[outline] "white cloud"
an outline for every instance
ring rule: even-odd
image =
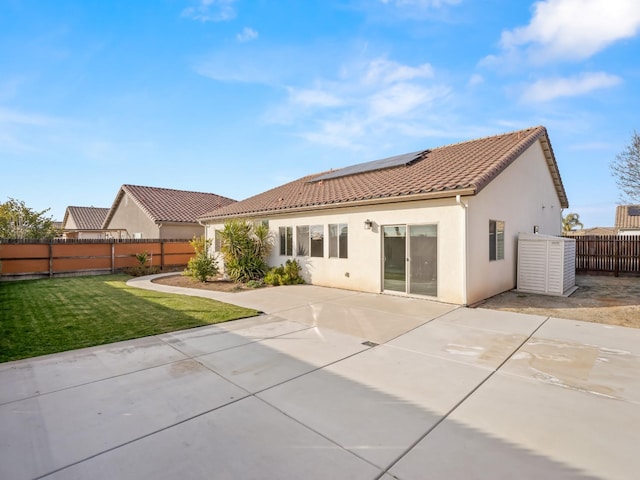
[[[332,93],[318,89],[305,89],[289,88],[289,99],[291,103],[302,106],[311,107],[336,107],[344,104],[342,99]]]
[[[467,83],[468,87],[473,87],[480,84],[484,83],[484,78],[482,75],[478,74],[473,74],[469,79]]]
[[[640,29],[640,3],[636,0],[543,0],[535,3],[533,17],[528,25],[503,32],[500,43],[505,51],[512,52],[520,48],[526,48],[528,57],[535,62],[543,62],[555,59],[570,60],[580,60],[588,58],[619,40],[636,36]]]
[[[351,63],[343,66],[336,79],[315,80],[313,88],[289,88],[289,101],[287,107],[276,110],[274,117],[276,121],[285,119],[292,125],[302,124],[307,126],[298,135],[309,141],[341,148],[360,149],[367,139],[391,132],[401,133],[424,131],[415,127],[424,121],[425,113],[437,102],[445,101],[451,92],[449,88],[434,81],[435,74],[430,64],[426,63],[415,66],[403,64],[381,57],[367,61]],[[310,113],[309,107],[315,108]]]
[[[438,8],[448,4],[456,4],[460,3],[460,0],[379,0],[384,4],[391,4],[400,7],[427,8],[432,8],[430,7]]]
[[[25,125],[36,126],[50,126],[61,121],[53,117],[35,113],[26,113],[14,110],[10,110],[0,107],[0,125],[5,124]]]
[[[389,84],[397,82],[422,78],[432,78],[434,74],[433,69],[430,64],[427,63],[414,67],[399,64],[399,63],[382,58],[378,58],[368,63],[366,67],[366,71],[362,81],[366,84]]]
[[[302,132],[297,135],[310,142],[335,147],[356,150],[362,149],[357,140],[366,135],[367,131],[364,124],[359,121],[360,120],[349,113],[337,119],[322,121],[319,122],[319,128],[311,131]]]
[[[242,31],[236,35],[236,38],[239,42],[244,43],[251,41],[258,38],[259,35],[258,32],[249,27],[245,27]]]
[[[233,44],[193,60],[192,67],[195,72],[201,75],[217,81],[256,84],[262,84],[282,88],[285,84],[308,77],[310,68],[308,63],[302,60],[310,55],[307,49],[301,46],[286,46],[266,48],[259,42],[250,42],[245,44]]]
[[[236,17],[236,12],[234,6],[235,0],[199,0],[196,5],[185,8],[182,12],[182,16],[203,22],[207,22],[211,21],[215,22],[226,21],[230,20]]]
[[[314,47],[303,46],[265,49],[264,45],[251,44],[228,48],[211,54],[194,64],[194,68],[199,74],[219,81],[266,85],[287,93],[282,101],[272,104],[262,117],[264,122],[289,126],[292,134],[314,142],[333,145],[342,148],[348,145],[355,148],[380,134],[424,131],[419,125],[423,124],[425,112],[442,106],[451,96],[451,89],[437,80],[434,68],[426,61],[412,64],[399,62],[383,56],[346,62],[336,68],[334,55],[313,55]],[[332,69],[336,72],[332,77],[322,74]],[[310,70],[308,60],[312,56],[315,61]]]
[[[397,117],[406,115],[422,107],[426,106],[438,98],[445,97],[450,91],[445,87],[438,87],[430,88],[418,85],[402,83],[398,83],[387,89],[382,90],[375,93],[368,98],[369,109],[374,118]]]
[[[569,97],[583,95],[599,89],[608,88],[615,86],[622,82],[622,78],[603,72],[590,72],[570,77],[546,79],[540,80],[526,87],[521,97],[523,101],[528,103],[535,102],[546,102],[561,97]]]

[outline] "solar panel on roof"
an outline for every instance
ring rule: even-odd
[[[413,163],[428,150],[419,151],[395,156],[373,161],[363,163],[343,168],[320,176],[312,180],[314,182],[347,176],[356,174],[369,172],[401,166],[409,165]]]
[[[628,215],[631,216],[640,216],[640,206],[629,206],[628,209]]]

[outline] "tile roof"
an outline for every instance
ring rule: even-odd
[[[601,235],[617,235],[617,227],[591,227],[589,228],[584,228],[576,230],[572,230],[564,233],[563,235],[568,236],[578,236]]]
[[[63,225],[66,225],[68,217],[72,215],[77,230],[98,230],[102,229],[102,225],[108,214],[110,209],[108,208],[91,207],[69,206],[66,210],[63,222]]]
[[[535,142],[539,141],[543,150],[563,208],[568,208],[568,201],[548,137],[546,128],[539,126],[522,130],[425,150],[417,160],[410,164],[374,171],[363,172],[341,177],[314,181],[328,172],[324,172],[305,177],[217,210],[202,215],[202,220],[223,219],[228,217],[273,214],[284,211],[296,211],[317,208],[329,208],[340,205],[352,205],[390,201],[406,201],[418,199],[452,196],[459,194],[476,194]]]
[[[615,226],[619,229],[640,229],[640,205],[620,205],[622,206],[617,206],[616,211]]]
[[[123,196],[126,192],[146,214],[156,223],[168,222],[173,223],[197,223],[199,217],[206,212],[226,206],[236,201],[216,194],[154,187],[130,185],[126,184],[121,187],[111,208],[103,224],[106,228]]]

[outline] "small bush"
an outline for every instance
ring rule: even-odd
[[[156,266],[144,266],[136,265],[136,266],[125,268],[124,272],[132,276],[136,277],[148,275],[156,274],[160,272],[160,268]]]
[[[285,264],[271,269],[265,276],[264,281],[267,284],[275,286],[282,285],[288,285],[303,284],[304,280],[300,275],[301,267],[296,260],[287,260]]]
[[[148,252],[140,252],[142,253],[137,253],[136,252],[135,257],[138,262],[138,266],[141,267],[146,267],[151,258],[151,254]]]
[[[263,280],[251,280],[247,282],[246,285],[249,288],[261,288],[265,286],[265,284]]]
[[[202,282],[206,282],[208,277],[216,275],[218,272],[217,262],[213,256],[209,255],[208,251],[211,244],[211,240],[206,240],[204,237],[194,238],[190,241],[190,245],[194,248],[195,256],[189,259],[187,267],[183,273],[184,275],[189,276]]]
[[[134,254],[138,263],[136,266],[125,269],[126,273],[130,275],[135,277],[154,274],[160,271],[159,267],[155,267],[151,265],[152,261],[152,254],[148,252],[142,252]]]

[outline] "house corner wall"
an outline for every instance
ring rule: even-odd
[[[126,231],[129,238],[133,238],[135,233],[141,233],[143,238],[151,238],[155,239],[160,238],[160,233],[159,228],[128,194],[125,191],[109,223],[105,228],[114,230],[117,229]]]
[[[472,304],[516,287],[517,275],[517,237],[520,232],[533,232],[535,226],[539,227],[539,233],[554,236],[561,235],[562,211],[559,197],[541,146],[539,142],[535,142],[476,196],[469,199],[468,291],[468,303]],[[489,220],[505,221],[504,260],[489,261]]]

